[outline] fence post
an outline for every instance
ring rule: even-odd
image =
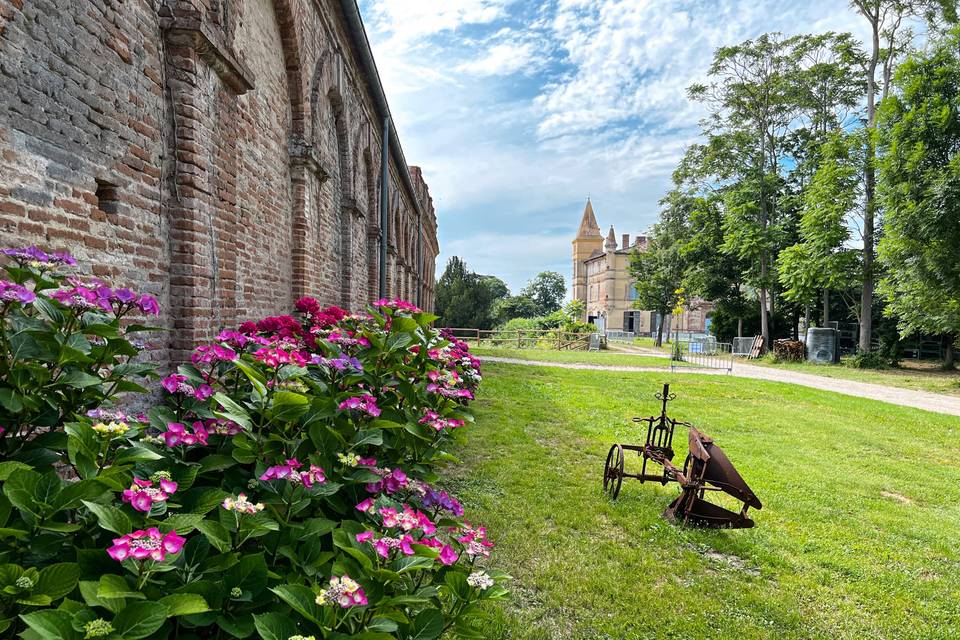
[[[557,337],[557,350],[559,351],[561,350],[562,336],[562,329],[558,328]]]
[[[518,329],[517,332],[517,348],[521,350],[522,330]]]

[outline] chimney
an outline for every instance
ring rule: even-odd
[[[623,234],[622,235],[622,249],[626,250],[630,247],[629,242],[630,235],[627,233]]]

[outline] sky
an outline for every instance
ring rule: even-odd
[[[657,220],[658,202],[670,187],[670,176],[686,147],[698,140],[698,123],[706,112],[686,98],[686,87],[704,79],[715,49],[774,31],[786,34],[850,31],[862,39],[867,23],[841,0],[405,0],[360,0],[360,8],[407,162],[421,166],[437,211],[441,252],[437,266],[438,276],[450,255],[462,256],[473,271],[501,277],[515,294],[541,270],[554,270],[571,279],[571,244],[589,194],[604,236],[613,224],[618,238],[643,232]]]

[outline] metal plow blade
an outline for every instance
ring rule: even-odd
[[[712,439],[691,427],[689,435],[689,455],[684,466],[681,495],[673,501],[664,513],[664,517],[670,521],[695,526],[718,528],[751,528],[755,523],[746,515],[749,507],[762,508],[762,504],[721,449]],[[744,503],[739,513],[709,502],[704,499],[706,491],[721,491]]]

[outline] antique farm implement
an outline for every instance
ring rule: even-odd
[[[646,442],[642,445],[616,444],[611,446],[605,464],[603,482],[604,491],[613,499],[618,497],[624,477],[660,483],[677,482],[681,488],[681,494],[668,506],[663,515],[667,520],[684,525],[718,528],[749,528],[755,524],[747,515],[748,507],[762,508],[761,503],[721,449],[713,440],[688,423],[667,416],[667,403],[676,397],[669,392],[669,384],[664,384],[662,392],[655,394],[662,403],[661,415],[642,418],[633,418],[633,422],[646,425]],[[671,445],[676,427],[687,428],[689,451],[682,468],[673,464],[674,452]],[[741,502],[742,506],[739,512],[705,501],[706,492],[722,492]],[[625,451],[637,452],[642,462],[640,473],[634,474],[625,472]],[[649,463],[661,466],[662,473],[647,472]]]

